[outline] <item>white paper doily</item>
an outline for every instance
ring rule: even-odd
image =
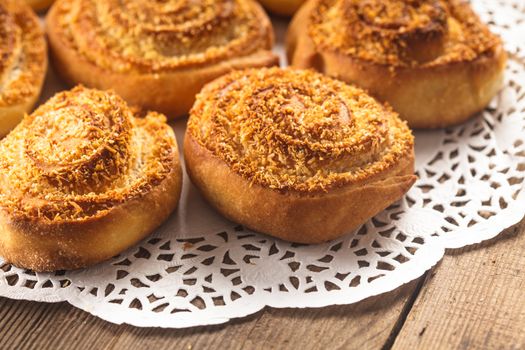
[[[36,274],[0,262],[0,296],[46,302],[66,301],[77,307],[111,322],[147,326],[178,328],[221,323],[257,312],[265,306],[282,307],[317,307],[336,304],[349,304],[391,290],[419,277],[443,257],[445,248],[456,248],[490,239],[521,220],[525,213],[525,192],[522,187],[525,176],[525,76],[525,43],[522,36],[525,31],[525,4],[519,0],[510,1],[478,0],[473,3],[478,12],[505,39],[510,55],[505,88],[487,110],[466,124],[446,130],[416,133],[416,166],[419,180],[406,197],[370,221],[354,234],[326,244],[307,246],[292,244],[254,233],[223,219],[206,204],[186,177],[180,207],[159,230],[140,244],[110,261],[85,270],[47,274]],[[59,88],[52,75],[47,83],[46,98]],[[175,124],[179,142],[183,137],[185,120]],[[286,23],[276,23],[278,37],[282,37]]]

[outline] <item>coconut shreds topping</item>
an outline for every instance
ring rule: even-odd
[[[471,61],[484,54],[489,53],[502,42],[498,37],[491,33],[487,26],[483,24],[465,0],[317,0],[318,4],[310,15],[309,34],[320,50],[330,50],[375,63],[401,67],[434,66],[463,61]]]
[[[24,220],[42,220],[52,222],[74,221],[105,214],[113,207],[148,193],[162,181],[172,169],[177,152],[174,135],[164,116],[149,111],[144,118],[135,118],[133,112],[121,98],[111,92],[104,92],[78,87],[70,91],[59,93],[29,116],[4,139],[0,143],[0,207],[16,218]]]
[[[402,159],[409,156],[413,149],[413,137],[409,129],[390,108],[379,103],[362,90],[311,71],[291,70],[273,68],[234,72],[208,84],[198,96],[190,115],[187,132],[203,146],[225,162],[231,169],[253,183],[280,190],[289,189],[307,192],[325,191],[330,188],[358,182],[390,170]]]
[[[150,72],[160,72],[209,63],[250,54],[259,50],[271,48],[273,35],[268,20],[253,1],[241,0],[166,0],[162,1],[142,0],[61,0],[56,4],[59,24],[63,40],[68,45],[97,66],[116,72],[141,71]]]
[[[24,1],[14,0],[0,0],[0,108],[24,103],[37,94],[44,77],[46,52],[44,36],[37,19],[31,9]]]

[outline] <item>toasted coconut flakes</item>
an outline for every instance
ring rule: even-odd
[[[187,130],[199,143],[228,164],[232,170],[254,183],[277,189],[292,189],[305,192],[324,191],[330,188],[360,181],[392,169],[398,162],[413,152],[413,137],[409,129],[390,108],[379,103],[359,89],[310,71],[288,70],[274,68],[234,72],[207,85],[199,95],[191,112]]]
[[[56,10],[62,37],[67,44],[85,58],[98,66],[112,71],[123,72],[133,70],[157,73],[195,65],[201,65],[250,54],[263,49],[268,49],[272,35],[270,26],[261,26],[266,20],[250,0],[204,0],[196,2],[185,1],[161,3],[157,1],[143,0],[124,1],[116,0],[99,1],[95,0],[67,0],[58,2]]]
[[[0,61],[0,68],[3,79],[0,88],[0,107],[24,104],[37,95],[45,75],[46,57],[46,47],[43,33],[36,17],[29,6],[17,0],[2,0],[0,4],[0,21],[2,25],[0,29],[0,49],[2,53]]]
[[[432,66],[444,65],[452,62],[471,61],[501,45],[501,39],[490,32],[487,26],[482,23],[465,0],[428,0],[410,1],[388,0],[319,0],[311,14],[308,33],[320,50],[335,51],[370,62],[388,65],[393,69],[397,67]]]
[[[59,93],[29,116],[12,132],[0,142],[0,207],[19,219],[62,221],[80,220],[91,215],[101,215],[115,206],[146,194],[161,182],[173,168],[176,146],[174,136],[164,117],[151,111],[143,118],[135,118],[125,102],[113,93],[78,87],[70,91]],[[54,139],[58,142],[50,143]]]

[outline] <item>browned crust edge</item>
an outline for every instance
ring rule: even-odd
[[[414,154],[412,153],[395,168],[384,174],[384,178],[364,184],[352,184],[323,193],[307,194],[294,191],[278,191],[253,184],[230,169],[227,164],[197,142],[191,134],[186,133],[184,144],[184,153],[187,172],[194,183],[209,202],[226,217],[247,227],[288,241],[303,243],[318,243],[328,241],[350,232],[403,196],[415,182],[414,167]]]
[[[42,90],[44,83],[48,67],[48,59],[47,44],[44,37],[44,33],[42,31],[40,44],[43,46],[43,68],[41,76],[37,77],[38,85],[34,94],[15,105],[6,106],[0,107],[0,138],[6,136],[23,118],[24,114],[30,112],[37,102]],[[32,13],[32,14],[35,18],[35,22],[37,22],[36,14]],[[28,6],[23,3],[18,6]],[[31,9],[26,9],[31,12]]]
[[[21,122],[25,114],[31,111],[38,100],[40,95],[44,79],[42,79],[42,82],[36,94],[35,94],[29,99],[20,104],[15,105],[7,107],[0,107],[0,138],[5,136],[14,128]],[[47,66],[47,58],[46,60],[46,68]]]
[[[237,69],[267,67],[279,65],[279,57],[269,50],[273,44],[273,33],[267,50],[260,50],[249,55],[234,58],[212,64],[208,66],[181,69],[176,71],[157,74],[125,73],[112,72],[101,68],[86,60],[64,42],[57,23],[55,7],[53,5],[46,19],[47,33],[51,51],[52,61],[59,75],[70,85],[74,85],[78,83],[103,90],[112,89],[130,103],[161,112],[167,115],[170,120],[186,115],[192,107],[197,94],[205,84],[226,73]],[[255,4],[263,11],[259,4]],[[271,28],[269,21],[267,25]]]

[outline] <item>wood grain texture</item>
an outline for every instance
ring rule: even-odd
[[[525,349],[525,221],[513,229],[508,230],[497,238],[480,245],[447,253],[439,267],[431,272],[402,329],[395,341],[393,349]]]
[[[356,305],[338,306],[316,309],[267,309],[247,318],[233,321],[225,325],[195,328],[184,330],[169,330],[113,325],[64,303],[58,304],[44,304],[0,298],[0,349],[82,349],[86,348],[107,349],[249,349],[353,349],[377,349],[383,346],[391,334],[401,313],[417,286],[417,280],[393,292],[366,300]]]

